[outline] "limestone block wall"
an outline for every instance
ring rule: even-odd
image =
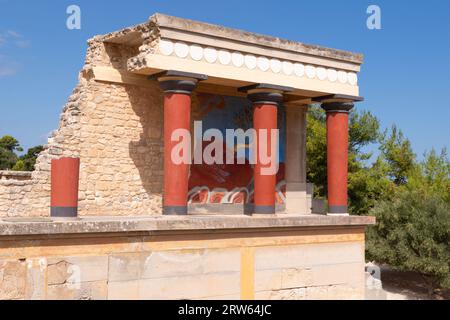
[[[50,167],[51,159],[66,156],[81,157],[80,180],[79,215],[148,215],[161,213],[163,168],[161,155],[162,147],[162,107],[163,97],[158,85],[144,87],[96,82],[92,77],[91,70],[93,66],[106,66],[124,70],[128,58],[138,53],[140,49],[116,44],[105,43],[98,38],[93,38],[89,43],[85,65],[79,76],[79,82],[63,109],[58,129],[53,132],[44,150],[37,159],[35,170],[30,180],[10,179],[0,179],[0,217],[45,216],[49,215],[50,195]]]
[[[20,238],[14,237],[3,237],[0,243],[0,299],[299,299],[363,299],[365,290],[364,253],[364,228],[355,228],[310,230],[288,229],[282,230],[269,229],[256,231],[228,230],[209,232],[178,232],[152,235],[142,234],[127,235],[123,233],[83,236],[70,235],[49,237],[29,236]]]

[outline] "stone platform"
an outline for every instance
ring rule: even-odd
[[[28,218],[4,219],[0,221],[0,299],[334,299],[364,299],[364,227],[375,222],[373,217],[308,215],[304,216],[280,214],[276,216],[230,216],[86,217],[73,221],[57,221],[45,218]]]

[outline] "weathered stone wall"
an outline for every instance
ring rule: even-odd
[[[44,151],[39,155],[31,180],[23,181],[16,179],[0,180],[0,217],[37,216],[45,216],[49,215],[50,195],[50,159],[66,156],[81,157],[80,179],[79,215],[120,215],[159,214],[161,210],[161,200],[163,172],[161,152],[162,148],[162,93],[156,84],[146,88],[130,85],[99,83],[92,79],[91,68],[95,66],[106,66],[124,70],[128,58],[138,53],[140,49],[105,43],[98,38],[94,38],[89,43],[85,65],[79,76],[79,83],[62,111],[59,127],[50,137]]]
[[[79,206],[81,214],[106,215],[117,215],[156,214],[161,212],[161,199],[163,172],[161,152],[162,152],[162,98],[158,88],[151,89],[138,87],[96,83],[91,85],[87,94],[87,103],[82,125],[83,131],[80,135],[82,147],[80,151],[81,163],[80,171]]]
[[[31,177],[32,173],[30,172],[13,171],[5,170],[7,171],[4,170],[0,171],[0,180],[4,180],[2,181],[9,180],[15,180],[24,181],[31,180]]]
[[[147,235],[138,233],[131,235],[123,233],[78,236],[72,235],[45,237],[2,237],[0,243],[0,299],[363,299],[365,287],[364,252],[364,228],[309,230],[287,229],[248,231],[180,232]]]

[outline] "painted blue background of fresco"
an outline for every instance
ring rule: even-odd
[[[203,133],[207,130],[212,128],[220,130],[225,138],[226,129],[241,129],[246,130],[253,127],[253,121],[252,116],[253,112],[251,103],[245,98],[229,96],[213,95],[204,95],[203,103],[199,106],[201,111],[207,113],[202,119],[202,125]],[[280,106],[278,110],[279,145],[279,159],[280,163],[284,163],[285,156],[286,126],[286,115],[284,106]],[[248,160],[248,152],[245,153]]]

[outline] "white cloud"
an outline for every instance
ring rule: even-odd
[[[11,66],[1,66],[0,64],[0,77],[4,77],[11,76],[16,74],[18,70],[15,68]]]
[[[16,46],[20,47],[21,48],[28,48],[30,46],[31,42],[27,40],[16,40],[15,42]]]
[[[30,46],[31,42],[25,38],[22,34],[13,30],[9,30],[5,31],[0,31],[0,47],[9,47],[26,48]],[[5,55],[0,55],[0,78],[11,76],[15,75],[22,67],[20,63],[12,59]]]
[[[3,77],[12,76],[14,75],[20,70],[21,66],[19,63],[4,56],[0,55],[0,78]]]
[[[31,43],[30,41],[25,38],[22,34],[13,30],[8,30],[5,32],[0,32],[0,47],[5,45],[10,42],[14,44],[16,46],[20,48],[26,48],[30,47]]]
[[[11,36],[15,38],[23,38],[23,36],[19,33],[15,31],[11,30],[8,30],[6,33],[10,36]]]

